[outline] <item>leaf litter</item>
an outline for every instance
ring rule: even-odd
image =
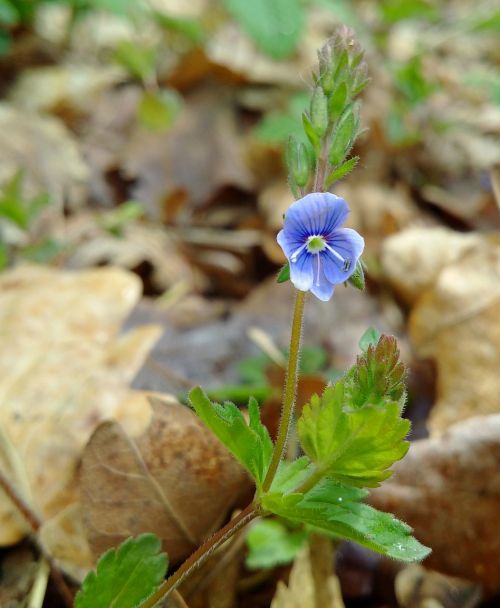
[[[19,266],[0,275],[0,329],[5,347],[0,356],[1,468],[42,521],[39,540],[66,573],[80,581],[101,549],[135,529],[127,505],[119,505],[121,516],[103,526],[105,501],[82,511],[80,500],[99,489],[86,469],[93,444],[108,433],[125,449],[133,469],[156,456],[144,451],[159,417],[172,418],[172,432],[195,431],[191,414],[169,398],[160,416],[146,400],[150,390],[179,394],[198,382],[214,387],[240,381],[234,362],[259,352],[245,332],[256,325],[281,347],[287,346],[289,287],[275,285],[273,276],[284,262],[273,239],[289,201],[278,142],[259,140],[254,129],[267,113],[287,118],[283,100],[301,93],[317,48],[337,21],[352,19],[367,42],[372,82],[366,93],[363,122],[369,128],[356,151],[364,159],[355,179],[344,180],[337,191],[354,206],[350,225],[367,236],[368,295],[341,290],[333,308],[310,303],[307,336],[323,346],[330,369],[346,370],[357,351],[357,341],[369,325],[400,335],[405,358],[432,359],[436,368],[436,393],[416,383],[410,398],[409,415],[418,417],[424,393],[432,394],[432,411],[426,422],[430,437],[416,442],[388,485],[373,494],[373,501],[408,521],[434,550],[432,568],[481,583],[488,594],[498,593],[492,527],[496,523],[498,378],[498,206],[494,194],[499,153],[498,83],[490,76],[498,54],[491,42],[487,2],[477,13],[458,0],[445,3],[453,19],[426,21],[427,3],[417,3],[413,18],[397,17],[397,2],[383,2],[380,10],[329,3],[306,10],[304,31],[296,49],[283,61],[265,55],[243,26],[217,10],[208,21],[209,4],[202,1],[184,7],[171,0],[161,0],[161,11],[196,19],[211,28],[205,44],[180,40],[170,30],[160,45],[158,84],[174,86],[183,96],[183,107],[168,131],[148,133],[136,120],[144,86],[109,58],[118,39],[141,45],[141,32],[112,15],[82,18],[67,52],[61,52],[58,7],[48,5],[32,30],[13,36],[17,70],[0,63],[8,78],[2,83],[0,185],[24,166],[26,198],[48,193],[51,203],[22,237],[1,225],[11,263],[20,264],[20,246],[54,235],[63,246],[49,268]],[[222,490],[215,492],[208,475],[202,505],[213,504],[190,538],[164,508],[157,520],[180,557],[231,514],[237,501]],[[0,544],[10,548],[30,531],[15,509],[2,495],[0,502]],[[192,445],[213,452],[235,495],[245,486],[245,476],[201,432]],[[104,214],[138,199],[144,213],[112,234],[103,223]],[[291,605],[311,591],[311,568],[302,562],[301,585],[293,572],[286,597],[282,581],[275,599]],[[228,606],[248,603],[256,590],[237,593],[238,577],[245,576],[240,563],[222,595]],[[256,605],[270,605],[276,584],[287,573],[276,568]],[[120,496],[131,475],[104,476]],[[323,377],[303,378],[305,396],[320,389]],[[171,501],[194,487],[172,488],[172,479],[165,481]],[[283,377],[275,367],[267,380],[276,394]],[[30,585],[19,575],[20,596],[26,597]],[[16,566],[9,562],[1,566],[16,579]],[[55,62],[54,66],[37,67],[32,59]],[[371,33],[384,31],[382,47]],[[194,479],[204,471],[192,461]],[[103,440],[102,455],[114,445]],[[163,40],[155,26],[151,40]],[[430,600],[441,601],[433,589]]]

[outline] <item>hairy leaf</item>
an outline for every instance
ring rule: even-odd
[[[362,487],[375,487],[392,473],[386,469],[406,454],[409,445],[404,439],[410,429],[410,422],[400,417],[404,398],[404,366],[398,362],[399,352],[394,338],[382,336],[376,346],[370,344],[363,355],[359,357],[356,364],[332,387],[327,388],[321,397],[315,395],[305,407],[297,425],[298,434],[304,451],[317,466],[319,471],[336,480]]]
[[[166,555],[160,552],[161,542],[155,535],[147,533],[134,538],[129,538],[116,549],[111,549],[104,553],[97,563],[96,570],[89,573],[85,579],[75,601],[75,608],[134,608],[149,596],[161,582],[166,572],[168,563]]]
[[[295,557],[304,544],[308,537],[308,533],[303,530],[290,530],[280,521],[269,519],[262,519],[253,525],[250,529],[247,535],[246,540],[249,551],[246,561],[246,566],[251,569],[266,568],[271,568],[275,566],[290,563]]]
[[[297,427],[302,446],[305,452],[324,474],[337,480],[363,487],[376,487],[383,480],[390,476],[391,472],[387,470],[394,462],[402,458],[407,452],[409,445],[404,439],[410,428],[410,422],[401,418],[399,404],[395,402],[389,402],[383,407],[368,405],[359,409],[345,409],[345,395],[343,383],[339,381],[334,387],[327,388],[321,398],[315,395],[309,404],[305,406]]]
[[[296,493],[287,495],[269,494],[263,497],[263,508],[294,522],[301,522],[313,528],[340,538],[352,540],[370,549],[396,559],[409,562],[422,560],[431,552],[411,536],[412,529],[404,523],[396,519],[392,515],[378,511],[369,506],[358,501],[366,495],[366,491],[356,488],[343,485],[331,480],[325,480],[306,494]]]
[[[242,413],[234,404],[229,402],[221,404],[211,402],[202,389],[198,387],[189,392],[190,402],[198,415],[241,464],[245,467],[255,480],[258,488],[262,485],[272,456],[273,444],[266,427],[261,423],[259,406],[256,400],[251,398],[248,405],[249,417],[249,423],[247,423]]]

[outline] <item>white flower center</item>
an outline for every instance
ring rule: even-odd
[[[314,235],[308,237],[306,244],[308,252],[316,254],[324,250],[327,246],[324,237],[319,235]]]

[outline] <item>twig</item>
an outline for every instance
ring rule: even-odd
[[[5,476],[0,470],[0,487],[29,525],[33,533],[36,535],[42,526],[42,522],[38,517],[26,503],[12,486]],[[42,554],[49,564],[51,571],[51,576],[67,608],[72,608],[73,604],[73,594],[66,583],[59,569],[56,565],[53,559],[44,549],[41,543],[37,542],[37,545]]]

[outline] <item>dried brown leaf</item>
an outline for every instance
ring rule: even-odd
[[[140,296],[141,286],[136,276],[117,269],[105,268],[79,273],[64,272],[42,267],[20,267],[0,275],[0,330],[3,343],[9,346],[0,352],[0,423],[2,434],[0,465],[18,492],[42,520],[46,520],[77,499],[75,491],[75,472],[82,449],[97,424],[104,418],[118,417],[131,427],[145,428],[150,413],[141,393],[131,391],[128,386],[161,331],[157,326],[144,326],[117,337],[120,326]],[[0,496],[0,545],[9,545],[22,537],[27,531],[8,501]]]
[[[313,560],[311,556],[311,547],[305,547],[298,555],[295,560],[291,571],[288,586],[281,581],[278,584],[276,593],[271,604],[271,608],[319,608],[324,605],[333,608],[344,608],[339,582],[333,571],[333,560],[330,566],[329,575],[318,577],[318,572],[314,572]],[[328,597],[328,603],[318,604],[319,597],[323,601]],[[318,584],[324,587],[320,590],[316,588]]]
[[[426,565],[447,574],[481,583],[489,594],[500,591],[500,581],[497,576],[500,569],[500,521],[498,517],[498,506],[500,502],[500,414],[483,417],[477,417],[455,424],[442,436],[414,442],[407,456],[395,465],[393,477],[371,493],[369,499],[372,505],[381,510],[390,512],[410,524],[415,530],[415,536],[423,543],[432,548],[432,554],[426,559]]]
[[[248,478],[243,470],[191,410],[173,400],[165,401],[153,399],[151,403],[153,414],[150,424],[143,434],[135,438],[129,437],[117,422],[105,422],[96,429],[84,451],[81,472],[81,498],[84,523],[91,548],[96,556],[130,536],[148,531],[157,534],[161,538],[171,561],[175,563],[186,557],[206,536],[220,525],[240,493],[249,483]]]

